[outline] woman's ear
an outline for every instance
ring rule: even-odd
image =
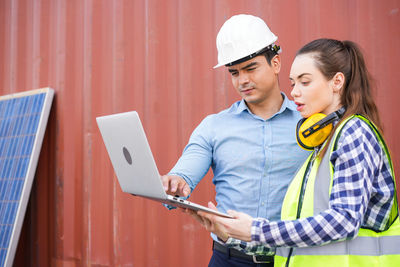
[[[344,86],[345,82],[345,78],[343,73],[341,72],[337,72],[334,76],[331,81],[332,81],[333,85],[333,90],[336,92],[340,92],[341,90]]]

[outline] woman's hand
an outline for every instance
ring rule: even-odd
[[[185,208],[185,213],[189,214],[191,216],[204,227],[209,231],[214,233],[215,234],[222,240],[225,242],[227,241],[229,237],[226,231],[222,226],[217,224],[213,224],[210,220],[204,217],[197,214],[198,213],[192,210],[186,209]]]
[[[229,210],[228,214],[234,217],[232,218],[227,218],[201,211],[197,212],[195,219],[199,222],[209,231],[215,234],[224,241],[225,241],[230,237],[244,241],[248,242],[251,241],[251,230],[252,222],[253,218],[245,213]],[[208,207],[212,209],[217,210],[215,206],[212,202],[208,202]]]

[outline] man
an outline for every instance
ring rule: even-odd
[[[297,169],[309,154],[299,148],[295,139],[295,128],[300,116],[294,104],[280,91],[278,77],[281,65],[280,48],[274,44],[277,39],[262,19],[249,15],[236,15],[227,20],[221,28],[217,37],[218,63],[214,68],[224,65],[231,75],[233,85],[243,99],[220,113],[207,116],[194,131],[181,157],[168,175],[162,176],[164,187],[168,193],[183,196],[189,195],[211,166],[214,174],[213,181],[216,187],[216,199],[218,210],[225,212],[229,209],[245,212],[251,216],[279,220],[283,197],[289,184]],[[213,234],[213,255],[208,266],[269,266],[273,266],[273,252],[260,246],[254,256],[245,254],[234,248],[228,248]],[[246,246],[244,242],[237,240],[238,246]],[[257,265],[256,262],[263,262],[263,265]]]

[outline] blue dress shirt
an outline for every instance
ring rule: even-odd
[[[169,175],[177,175],[185,179],[192,191],[208,171],[211,165],[214,174],[213,181],[216,187],[216,200],[218,210],[225,212],[230,209],[247,213],[253,217],[262,217],[271,220],[279,220],[282,202],[288,187],[297,170],[309,155],[308,151],[303,150],[297,145],[295,135],[295,127],[301,116],[297,111],[295,104],[282,93],[283,103],[279,111],[271,117],[266,120],[251,113],[244,100],[236,102],[229,108],[219,113],[207,116],[198,126],[191,135],[189,142],[185,148],[181,157],[171,171]]]

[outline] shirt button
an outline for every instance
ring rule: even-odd
[[[265,204],[265,202],[263,202],[262,201],[261,206],[264,206]]]

